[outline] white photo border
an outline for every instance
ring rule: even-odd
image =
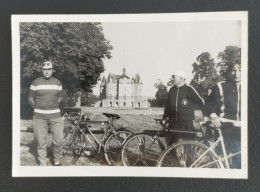
[[[13,123],[12,132],[12,177],[18,177],[66,177],[68,176],[79,177],[85,176],[90,177],[114,176],[145,177],[163,177],[216,178],[248,179],[248,101],[248,16],[248,11],[233,11],[231,12],[208,12],[192,13],[134,14],[116,14],[94,15],[12,15],[11,22],[12,20],[12,91],[13,95],[12,100],[13,107],[12,118]],[[39,166],[20,166],[20,42],[19,23],[22,22],[177,22],[194,21],[241,21],[241,48],[242,64],[241,68],[242,72],[241,77],[241,106],[242,110],[241,119],[241,135],[244,135],[241,138],[241,169],[199,169],[179,168],[139,167],[120,167],[98,166],[65,166],[55,167],[49,166],[45,167]]]

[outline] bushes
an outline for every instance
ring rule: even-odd
[[[74,107],[76,104],[76,93],[68,92],[67,90],[63,90],[62,96],[62,100],[60,104],[60,106],[61,108],[66,107]]]
[[[60,102],[60,106],[61,108],[66,107],[72,107],[76,106],[77,96],[77,92],[74,92],[72,93],[65,90],[63,90],[63,98],[61,104]],[[97,95],[90,94],[84,91],[81,91],[81,106],[92,106],[99,100]]]
[[[81,96],[81,106],[92,106],[99,100],[98,96],[91,94],[86,93],[88,92],[83,92]]]

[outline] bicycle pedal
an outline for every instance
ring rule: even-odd
[[[228,158],[229,165],[232,166],[233,162],[233,159],[232,158]],[[232,153],[230,153],[226,156],[228,156]]]
[[[184,160],[180,160],[179,162],[181,166],[186,167],[186,164]]]
[[[209,147],[210,145],[211,147],[214,143],[214,141],[208,140]]]
[[[94,152],[92,151],[84,151],[83,153],[87,156],[93,156],[94,154]]]

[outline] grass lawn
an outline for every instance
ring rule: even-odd
[[[100,108],[96,108],[82,107],[82,112],[88,116],[92,120],[106,120],[107,118],[101,114],[104,112],[109,113],[115,113],[119,114],[121,118],[116,122],[117,126],[121,126],[128,127],[135,132],[141,132],[144,130],[156,130],[160,129],[160,125],[156,124],[154,120],[156,118],[161,118],[163,113],[163,108],[136,109],[118,109]],[[32,120],[21,120],[20,125],[21,125],[20,140],[20,162],[21,166],[35,166],[38,164],[36,156],[36,145],[34,141],[34,133],[26,131],[26,129],[32,127]],[[94,166],[100,166],[107,165],[104,157],[100,157],[96,158],[83,156],[75,163],[75,165]],[[53,162],[51,151],[51,135],[49,135],[48,140],[48,157],[50,160],[50,166]],[[201,116],[200,112],[195,113],[197,118]]]

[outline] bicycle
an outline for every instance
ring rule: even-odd
[[[68,120],[72,117],[70,116],[74,116],[76,114],[80,115],[81,113],[81,108],[75,107],[63,107],[62,110],[62,119],[64,120]]]
[[[193,132],[175,129],[173,130],[168,129],[169,120],[157,119],[155,119],[156,123],[161,125],[161,130],[155,131],[157,132],[153,134],[143,133],[138,133],[131,136],[126,140],[123,146],[122,151],[122,161],[124,166],[156,166],[158,159],[163,151],[164,151],[166,147],[160,139],[159,137],[169,133],[170,132],[178,132],[192,134],[196,134],[196,132]]]
[[[69,164],[74,164],[81,156],[83,153],[87,156],[92,156],[97,157],[104,153],[106,161],[109,165],[120,165],[121,157],[121,152],[122,146],[125,141],[127,137],[133,134],[133,132],[124,127],[116,128],[115,121],[121,117],[117,114],[105,113],[101,113],[108,118],[108,121],[92,121],[85,116],[81,114],[74,113],[70,115],[69,121],[73,124],[65,130],[63,155],[69,162]],[[91,130],[91,124],[102,125],[106,125],[103,131],[98,130]],[[98,139],[94,132],[101,133],[101,137],[102,138]]]
[[[213,168],[230,169],[229,159],[240,154],[240,151],[227,155],[225,146],[224,141],[220,127],[215,127],[211,125],[211,122],[207,122],[202,122],[200,126],[206,126],[207,129],[216,130],[218,134],[218,138],[214,142],[209,142],[207,137],[205,134],[204,136],[206,140],[206,144],[196,141],[186,141],[175,143],[170,146],[163,152],[159,158],[156,167],[176,167],[199,168]],[[240,122],[227,119],[221,118],[222,123],[229,123],[236,127],[240,127]],[[221,147],[222,155],[218,155],[215,151],[216,147],[220,145]]]

